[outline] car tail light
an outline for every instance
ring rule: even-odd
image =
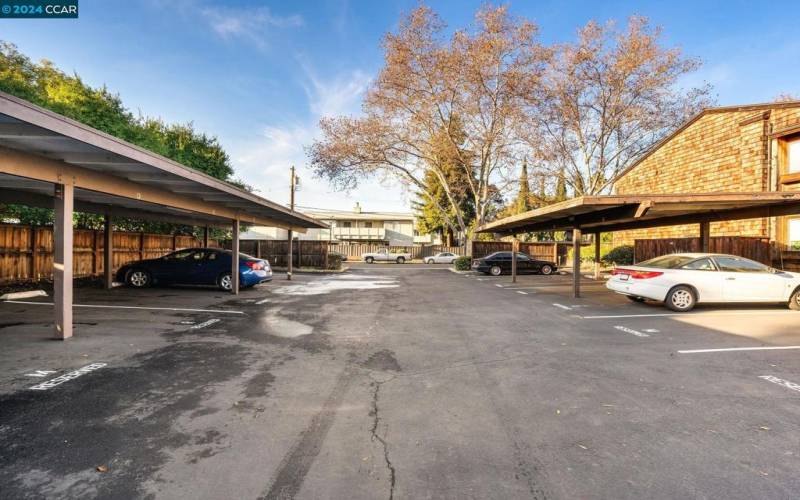
[[[248,267],[254,270],[262,270],[263,266],[261,262],[257,261],[248,260],[243,263]]]
[[[663,272],[655,271],[643,271],[633,270],[621,268],[617,268],[612,271],[612,275],[624,274],[629,276],[633,279],[647,279],[654,278],[660,276],[664,274]]]

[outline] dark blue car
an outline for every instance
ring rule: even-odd
[[[130,262],[121,267],[116,274],[116,280],[133,287],[140,288],[158,284],[215,285],[224,290],[230,290],[232,286],[231,273],[231,251],[211,248],[193,248],[176,251],[159,258]],[[239,278],[240,287],[250,287],[272,279],[272,272],[268,261],[240,253],[239,258]]]

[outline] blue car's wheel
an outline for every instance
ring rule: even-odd
[[[151,278],[148,272],[140,269],[132,269],[127,272],[125,280],[128,285],[137,288],[143,288],[149,286],[151,283]]]
[[[231,273],[227,272],[222,274],[218,279],[217,284],[219,288],[225,291],[230,291],[232,288],[232,280]]]

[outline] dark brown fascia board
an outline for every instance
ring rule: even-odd
[[[610,208],[617,207],[622,212],[633,211],[632,219],[642,203],[649,203],[653,206],[678,205],[682,203],[709,203],[708,212],[714,211],[713,202],[726,203],[741,202],[746,205],[759,201],[760,207],[746,206],[741,208],[721,210],[718,212],[759,208],[771,202],[778,204],[796,201],[800,204],[800,192],[747,192],[743,193],[704,193],[641,195],[615,195],[584,197],[577,198],[496,221],[479,227],[476,232],[524,232],[536,230],[560,230],[585,224],[597,224],[596,219],[612,218],[616,215]],[[565,213],[553,216],[548,220],[526,223],[528,219],[542,217],[578,207],[587,209],[580,213]],[[645,214],[640,222],[650,221],[661,217]],[[706,212],[697,212],[671,217],[692,217]],[[596,211],[596,215],[586,215]],[[589,228],[585,228],[588,232],[594,232]]]
[[[769,137],[774,139],[775,138],[779,138],[798,133],[800,133],[800,124],[790,125],[792,126],[783,127],[772,132]]]
[[[310,223],[309,227],[326,229],[327,225],[298,212],[292,211],[281,205],[265,199],[232,185],[145,149],[115,137],[6,93],[0,91],[0,112],[26,123],[34,125],[110,152],[185,178],[250,201],[253,203]]]

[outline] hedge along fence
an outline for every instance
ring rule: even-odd
[[[360,260],[363,254],[376,252],[380,250],[388,248],[391,252],[400,253],[410,253],[413,259],[422,259],[426,257],[432,256],[440,252],[450,252],[459,255],[463,255],[463,248],[454,246],[432,245],[392,246],[376,243],[343,243],[330,243],[329,250],[333,252],[337,252],[345,255],[350,259],[356,259]]]
[[[566,258],[568,251],[572,244],[565,242],[520,242],[519,247],[519,251],[525,253],[538,260],[545,260],[553,262],[560,266],[566,263]],[[509,241],[472,241],[472,258],[476,259],[484,257],[492,253],[500,251],[512,251],[512,243]]]
[[[272,267],[286,268],[288,261],[288,241],[282,240],[240,240],[239,245],[240,252],[268,260]],[[328,262],[328,241],[293,240],[293,266],[311,268],[326,269]],[[231,249],[231,240],[223,241],[223,248]]]
[[[52,279],[53,273],[53,256],[54,244],[52,227],[27,226],[8,224],[0,224],[0,282]],[[131,261],[159,257],[178,249],[201,246],[203,244],[192,236],[152,234],[140,232],[113,232],[113,271]],[[75,277],[84,277],[100,275],[104,272],[104,232],[97,230],[75,229],[73,233],[73,273]],[[210,242],[210,246],[216,246],[216,242]]]

